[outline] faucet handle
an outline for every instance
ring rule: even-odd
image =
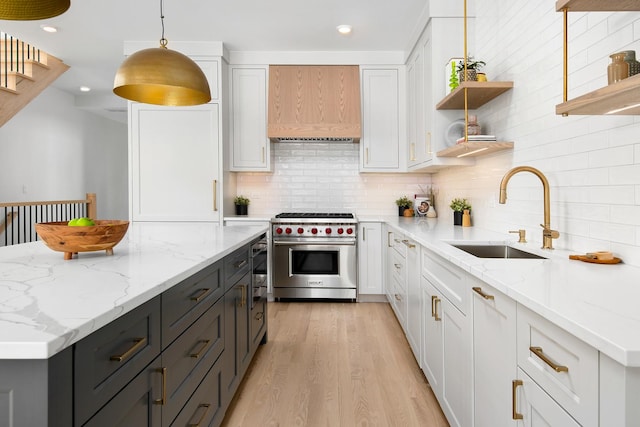
[[[508,232],[511,233],[517,233],[519,234],[519,238],[518,243],[527,243],[526,238],[526,230],[524,229],[521,229],[517,230],[512,230]]]
[[[560,233],[556,230],[553,230],[547,227],[546,227],[542,224],[539,225],[543,228],[543,236],[553,238],[551,239],[555,239],[559,238]]]

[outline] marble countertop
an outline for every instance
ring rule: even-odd
[[[449,224],[438,223],[437,219],[425,219],[389,217],[380,219],[422,245],[527,307],[589,344],[624,366],[640,367],[640,268],[623,264],[605,265],[593,264],[569,259],[568,255],[574,253],[564,250],[542,250],[539,244],[527,243],[517,243],[517,236],[486,231],[475,227],[455,227]],[[476,242],[508,243],[517,248],[543,256],[549,259],[486,259],[478,258],[448,244],[448,242]],[[375,220],[360,217],[360,221]]]
[[[222,258],[266,231],[265,226],[225,227],[209,223],[131,223],[126,236],[114,249],[114,256],[107,256],[104,251],[81,253],[77,258],[65,261],[61,252],[52,251],[41,241],[0,248],[0,359],[43,359],[48,358],[205,267]]]

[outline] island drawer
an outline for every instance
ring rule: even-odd
[[[223,277],[222,278],[223,262],[218,261],[171,288],[162,294],[162,344],[163,348],[167,347],[215,302],[224,294]]]
[[[74,347],[74,373],[75,417],[78,424],[82,424],[117,393],[150,363],[161,352],[160,311],[160,297],[158,296],[108,324],[80,341]]]
[[[166,400],[163,406],[163,425],[168,425],[177,415],[209,370],[219,358],[224,349],[224,306],[222,300],[215,304],[189,328],[168,348],[162,354],[162,365],[165,370]]]
[[[245,273],[249,271],[250,267],[250,246],[246,245],[224,258],[225,286],[225,292],[231,288],[238,280],[242,278]]]
[[[599,358],[597,350],[522,305],[517,305],[517,356],[518,364],[530,377],[583,426],[598,426],[599,386],[598,382]]]

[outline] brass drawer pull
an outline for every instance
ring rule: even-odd
[[[121,362],[133,355],[136,351],[145,346],[147,339],[145,338],[137,338],[133,340],[134,345],[132,346],[123,353],[119,355],[114,355],[110,356],[110,360],[113,361]]]
[[[485,294],[482,290],[481,287],[472,287],[473,292],[474,291],[486,300],[494,300],[494,296],[492,295]]]
[[[415,248],[415,244],[413,244],[409,243],[409,240],[402,240],[402,244],[403,242],[407,247],[411,248]]]
[[[188,424],[188,427],[200,427],[201,424],[204,420],[209,412],[212,405],[210,404],[199,404],[196,410],[198,410],[202,408],[205,408],[205,410],[201,416],[196,423],[192,423]]]
[[[523,381],[521,380],[512,380],[512,419],[515,420],[521,420],[523,419],[523,415],[517,412],[516,407],[517,409],[517,404],[516,393],[517,387],[523,385]]]
[[[402,299],[400,295],[398,294],[394,294],[396,300],[401,301]]]
[[[217,204],[217,180],[213,180],[213,211],[218,211]]]
[[[241,261],[234,264],[234,267],[237,269],[239,269],[243,267],[248,264],[248,261],[245,259]]]
[[[532,352],[544,362],[556,372],[568,372],[568,367],[566,366],[558,365],[549,359],[543,352],[542,347],[536,347],[532,346],[528,348]]]
[[[433,295],[432,297],[431,295],[432,309],[432,317],[433,317],[435,321],[441,321],[441,317],[439,317],[437,310],[437,304],[441,301],[438,297]]]
[[[203,345],[202,346],[197,352],[193,353],[190,354],[190,357],[193,358],[199,358],[202,354],[208,347],[211,342],[211,340],[202,340],[198,342]]]
[[[393,232],[386,232],[388,233],[387,240],[388,247],[392,247],[392,245],[389,238],[391,237],[392,233]]]
[[[154,400],[154,404],[164,405],[166,401],[166,377],[167,369],[166,367],[162,367],[157,369],[156,372],[160,373],[162,376],[162,394],[161,399],[156,399]]]
[[[393,263],[395,264],[393,265],[397,268],[395,269],[400,269],[402,266],[402,264]]]
[[[237,285],[236,288],[239,288],[241,291],[241,298],[240,302],[238,306],[241,308],[245,306],[246,304],[246,290],[248,285],[242,284],[241,285]]]
[[[257,312],[255,316],[255,320],[260,320],[264,317],[264,313],[262,312]]]
[[[191,295],[190,300],[195,302],[199,302],[207,295],[211,292],[211,289],[209,288],[203,288],[197,296],[192,296]]]

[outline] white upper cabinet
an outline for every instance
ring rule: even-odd
[[[404,121],[402,106],[404,102],[404,74],[404,67],[386,67],[382,68],[367,66],[361,68],[362,102],[362,137],[360,143],[360,172],[404,172],[406,168],[404,162],[404,145],[399,143],[403,140],[404,126],[399,125]]]
[[[214,103],[190,107],[168,107],[145,104],[130,103],[130,216],[132,221],[220,221],[220,172],[221,167],[220,126],[220,106]]]
[[[270,142],[267,136],[267,92],[268,66],[230,66],[230,132],[229,163],[231,171],[271,171],[270,151]]]
[[[407,66],[407,98],[408,102],[407,111],[407,149],[408,157],[407,164],[409,171],[418,168],[431,158],[431,112],[425,107],[431,104],[431,88],[430,81],[431,73],[425,66],[425,58],[431,57],[431,39],[423,36],[419,41],[409,59]]]
[[[207,60],[195,60],[207,78],[210,87],[211,97],[211,102],[220,102],[220,81],[221,65],[220,60],[216,59],[209,59]]]

